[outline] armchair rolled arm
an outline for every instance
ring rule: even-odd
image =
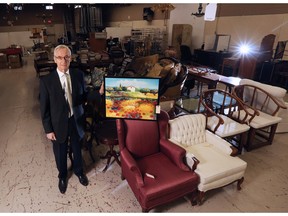
[[[140,187],[144,186],[143,175],[142,175],[140,170],[136,162],[130,154],[126,148],[125,148],[121,150],[121,160],[125,161],[125,163],[132,172],[136,174],[135,175],[137,183]]]
[[[170,158],[172,162],[180,168],[185,171],[189,171],[189,169],[184,162],[184,161],[186,154],[186,150],[183,148],[175,144],[169,140],[164,139],[160,139],[160,148],[161,152],[165,154],[168,158]]]
[[[192,153],[188,152],[186,154],[186,162],[189,168],[191,168],[192,171],[195,171],[196,170],[198,165],[200,162]]]
[[[187,152],[186,150],[186,157],[185,161],[187,166],[193,171],[197,169],[197,165],[201,162],[196,158],[196,156],[190,152]],[[168,140],[175,144],[185,149],[179,142],[172,138],[171,138]]]
[[[214,146],[218,149],[222,151],[224,153],[228,155],[233,155],[233,149],[231,148],[231,144],[226,141],[223,139],[214,134],[207,130],[206,131],[206,138],[207,142]]]

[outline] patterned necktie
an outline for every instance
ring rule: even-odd
[[[70,109],[69,116],[70,118],[73,114],[72,103],[72,94],[71,85],[71,81],[70,77],[68,73],[65,73],[66,82],[65,85],[65,92],[66,98],[68,102]]]

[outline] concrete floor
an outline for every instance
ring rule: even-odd
[[[122,181],[120,177],[121,170],[117,163],[113,163],[105,173],[101,172],[107,161],[99,158],[108,150],[104,145],[94,146],[93,150],[97,162],[92,163],[87,151],[83,151],[86,172],[90,182],[87,187],[82,186],[74,174],[69,180],[66,195],[61,194],[58,189],[58,183],[57,172],[51,144],[46,138],[41,125],[38,99],[39,83],[33,64],[33,57],[24,57],[25,66],[18,69],[0,69],[0,180],[0,212],[31,212],[36,213],[89,212],[93,213],[104,212],[110,213],[123,212],[141,212],[141,208],[128,185],[126,181]],[[235,184],[207,192],[206,200],[202,206],[191,206],[187,199],[183,198],[164,206],[152,210],[151,212],[184,212],[188,213],[213,212],[231,212],[235,213],[258,212],[288,212],[288,133],[276,135],[273,145],[264,147],[248,152],[244,152],[240,157],[248,163],[244,181],[241,191],[237,191]]]

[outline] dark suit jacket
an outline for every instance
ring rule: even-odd
[[[67,137],[68,133],[68,114],[69,110],[61,84],[59,77],[56,70],[49,74],[40,78],[40,102],[41,116],[44,129],[46,133],[54,132],[56,136],[57,141],[61,143],[65,141]],[[70,73],[72,88],[73,114],[75,119],[78,132],[81,139],[84,135],[84,113],[83,104],[85,103],[87,95],[84,82],[84,75],[82,71],[75,69],[74,70],[70,68],[69,73]]]

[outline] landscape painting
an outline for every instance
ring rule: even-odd
[[[105,110],[106,118],[125,118],[129,119],[150,120],[157,120],[156,107],[159,102],[159,97],[158,93],[159,89],[159,78],[135,78],[127,77],[129,78],[119,77],[104,77],[105,93]]]

